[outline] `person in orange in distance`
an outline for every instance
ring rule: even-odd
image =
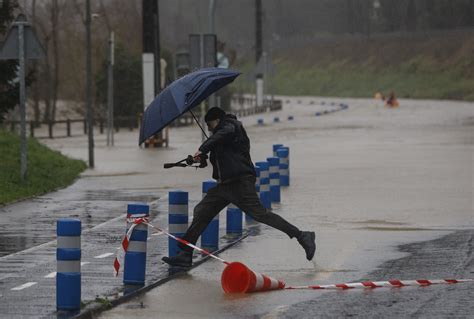
[[[394,108],[399,106],[399,103],[395,96],[395,93],[392,91],[391,91],[386,101],[385,106],[387,107]]]

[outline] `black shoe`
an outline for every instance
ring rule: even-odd
[[[172,266],[176,267],[180,267],[187,268],[192,266],[192,252],[182,251],[175,256],[171,257],[163,257],[162,260],[166,263]]]
[[[316,249],[315,237],[315,233],[313,232],[306,231],[302,231],[300,235],[297,239],[300,244],[304,249],[306,253],[306,256],[307,260],[311,261],[313,259]]]

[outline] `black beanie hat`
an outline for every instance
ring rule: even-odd
[[[205,122],[207,122],[225,117],[226,114],[224,110],[218,107],[211,107],[207,112],[205,116]]]

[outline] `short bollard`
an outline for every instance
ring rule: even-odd
[[[316,112],[315,115],[316,116],[320,116],[322,114],[320,112]]]
[[[188,192],[178,190],[176,191],[169,191],[169,213],[168,217],[169,229],[169,233],[177,237],[181,238],[185,233],[188,227]],[[169,237],[168,239],[169,257],[176,256],[181,249],[178,246],[177,241]]]
[[[263,206],[268,209],[271,209],[270,183],[269,174],[269,166],[268,162],[257,162],[255,166],[259,168],[259,178],[260,184],[259,182],[260,199]]]
[[[292,116],[288,116],[288,120],[290,121],[294,120],[294,117]]]
[[[279,164],[279,158],[277,157],[268,157],[267,160],[269,164],[269,168],[270,188],[270,192],[271,202],[279,203],[280,201],[280,185]]]
[[[257,120],[257,124],[259,125],[263,125],[264,124],[264,120],[260,118],[260,119]]]
[[[277,155],[279,159],[279,164],[280,182],[280,186],[289,186],[289,148],[285,147],[284,147],[277,149]]]
[[[238,235],[242,234],[242,212],[239,208],[232,204],[229,204],[227,209],[227,213],[226,232],[229,235]]]
[[[81,221],[76,219],[65,218],[57,220],[57,249],[56,253],[57,261],[56,294],[57,310],[79,310],[81,301],[81,225]]]
[[[208,225],[204,231],[201,236],[201,246],[205,249],[210,251],[214,251],[218,249],[219,235],[219,214],[217,214],[211,221]],[[202,193],[203,199],[209,190],[217,185],[217,181],[210,180],[208,181],[204,181],[202,185]]]
[[[277,157],[277,153],[276,153],[279,148],[285,146],[282,144],[273,144],[272,148],[273,152],[273,156],[276,157]]]
[[[130,285],[142,285],[145,283],[146,263],[147,244],[148,232],[148,227],[145,223],[136,225],[131,234],[127,250],[125,254],[124,263],[124,268],[123,283]],[[127,219],[130,223],[127,223],[127,232],[133,224],[133,218],[149,217],[149,206],[144,203],[134,203],[132,204],[128,204],[127,209]]]
[[[274,122],[276,123],[280,121],[279,117],[274,117],[273,123]]]

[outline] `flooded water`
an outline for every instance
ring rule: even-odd
[[[252,160],[258,161],[270,156],[272,144],[281,143],[290,147],[291,186],[282,191],[282,203],[275,207],[275,211],[302,229],[316,231],[318,247],[314,263],[307,262],[297,242],[262,224],[259,233],[220,255],[226,260],[243,262],[254,270],[282,280],[291,285],[306,285],[354,281],[363,278],[385,261],[407,255],[396,250],[397,245],[434,239],[458,230],[474,228],[473,202],[473,168],[474,104],[458,102],[402,100],[399,109],[387,109],[377,106],[372,100],[352,99],[336,100],[348,104],[350,109],[318,117],[313,114],[325,107],[318,105],[322,98],[282,98],[289,101],[281,112],[242,118],[252,142]],[[314,300],[326,293],[318,291],[279,291],[246,295],[225,295],[220,286],[221,262],[210,261],[191,271],[187,275],[157,288],[144,295],[103,314],[102,318],[147,318],[151,316],[169,318],[213,318],[284,317],[291,307],[305,301]],[[171,131],[171,148],[164,150],[138,150],[135,145],[137,134],[118,134],[116,149],[102,147],[99,138],[97,154],[97,170],[85,172],[85,176],[109,191],[154,192],[164,194],[171,188],[187,189],[195,200],[200,199],[200,182],[210,177],[210,170],[175,169],[163,170],[162,163],[180,159],[194,152],[201,140],[198,127],[189,127]],[[85,158],[83,146],[76,144],[77,148],[61,145],[61,141],[47,141],[70,155]],[[257,118],[264,118],[266,125],[257,126]],[[272,123],[274,115],[280,117],[281,123]],[[288,115],[294,115],[294,121],[286,121]]]

